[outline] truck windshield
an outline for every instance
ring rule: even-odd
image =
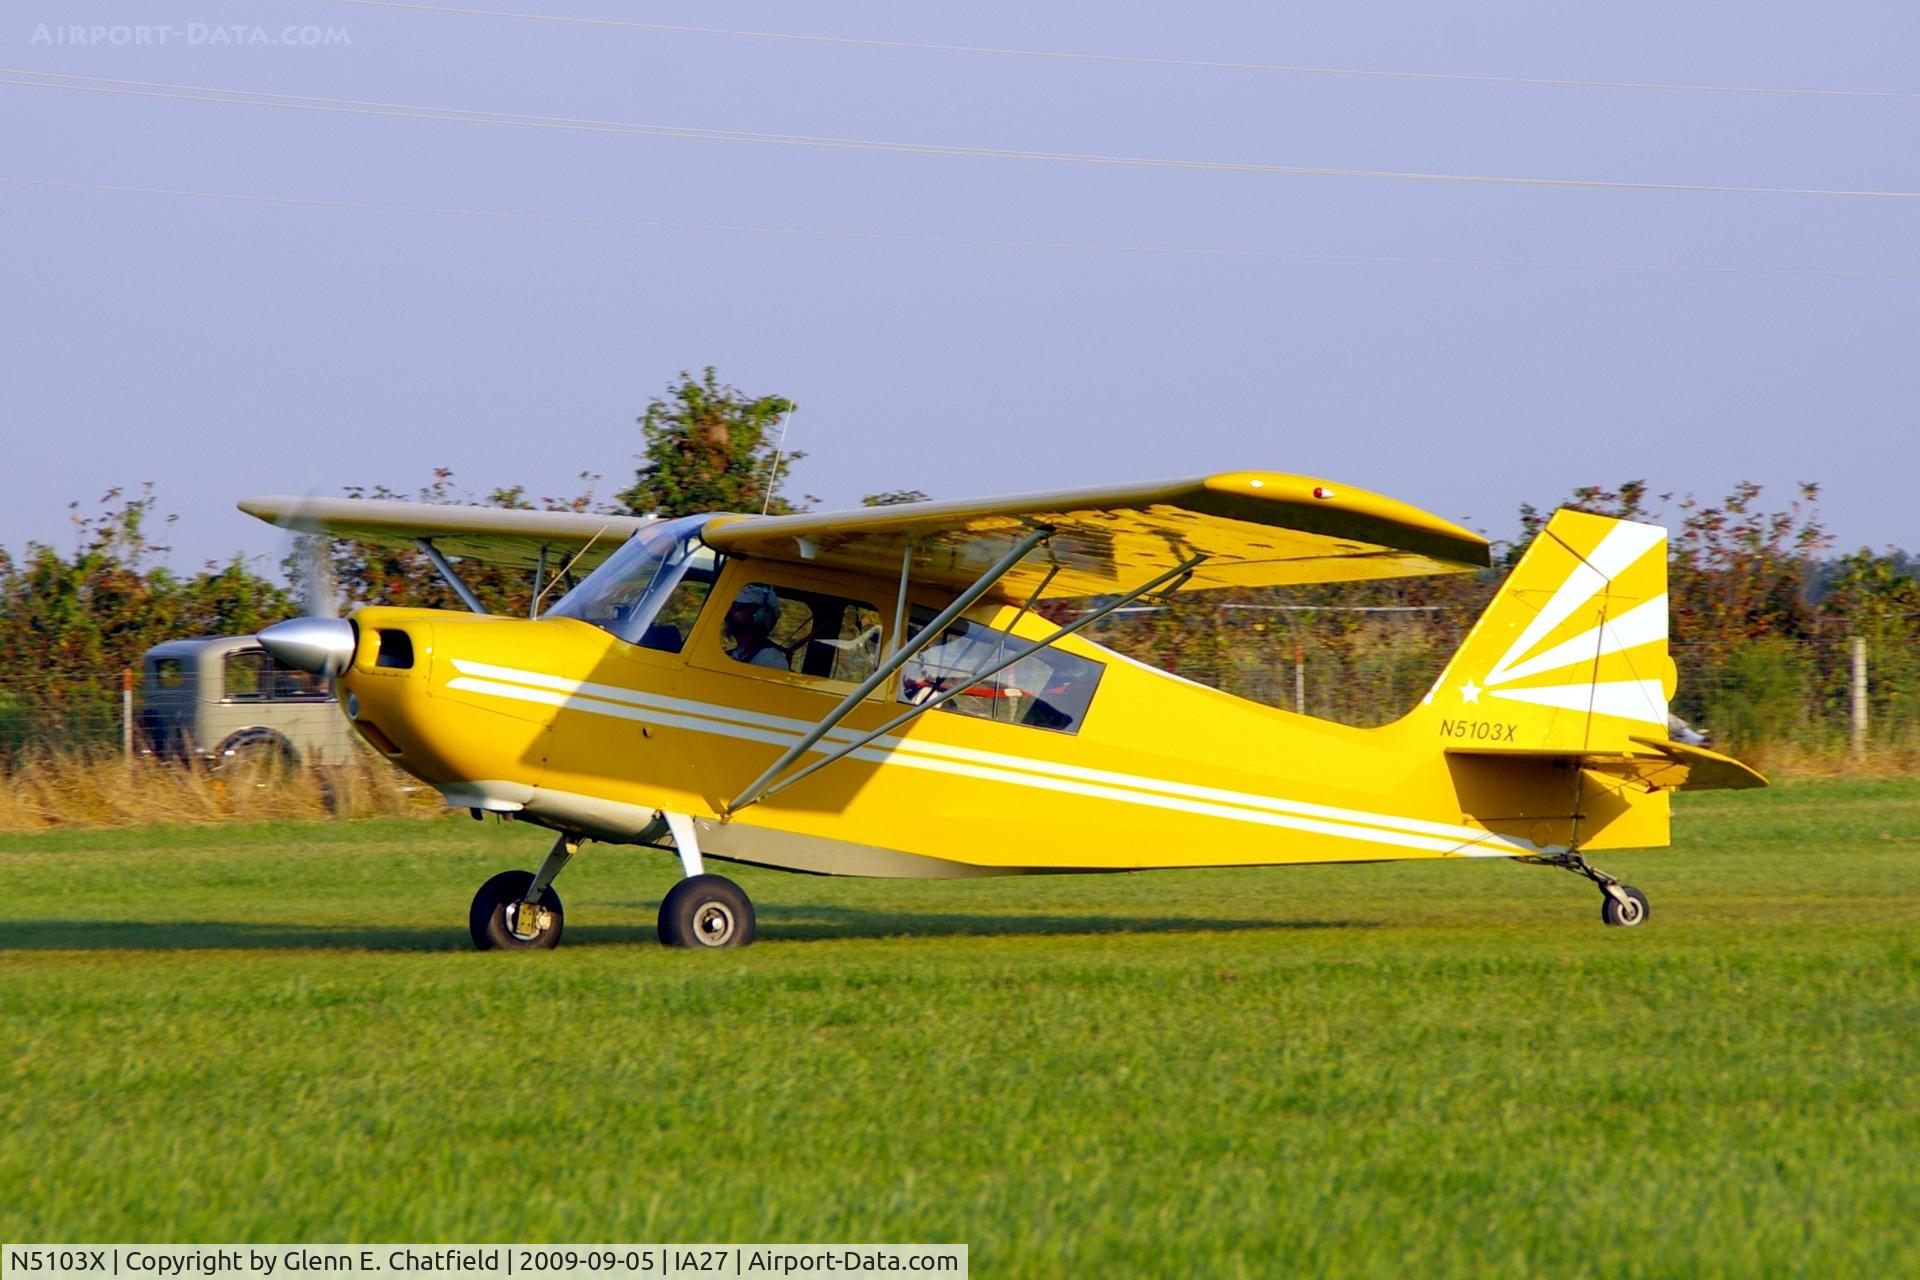
[[[677,600],[674,620],[660,621],[661,609],[683,580],[709,587],[718,568],[716,555],[699,540],[699,532],[709,517],[693,516],[660,523],[641,530],[542,616],[574,618],[598,626],[632,645],[678,652],[688,618],[680,619]]]

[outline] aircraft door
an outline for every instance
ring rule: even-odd
[[[650,619],[635,629],[633,644],[619,639],[608,645],[566,711],[554,720],[547,787],[639,806],[697,810],[704,774],[698,764],[710,745],[699,729],[701,718],[686,715],[682,703],[686,649],[702,618],[722,561],[701,548],[671,581],[660,581],[642,604]]]
[[[868,580],[836,581],[827,575],[796,573],[788,566],[752,561],[738,563],[714,591],[726,606],[715,605],[690,647],[686,674],[689,695],[714,717],[711,748],[703,754],[705,784],[716,804],[730,799],[781,752],[821,720],[877,668],[883,648],[883,615],[872,598],[881,595]],[[877,726],[889,709],[888,688],[883,685],[843,723],[851,731]],[[834,776],[858,776],[865,768],[849,761],[835,769]]]

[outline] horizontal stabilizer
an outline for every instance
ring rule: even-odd
[[[1741,789],[1761,788],[1769,785],[1765,777],[1742,762],[1702,747],[1662,740],[1634,737],[1634,742],[1660,752],[1687,767],[1689,771],[1683,790]]]
[[[1645,751],[1589,753],[1577,750],[1503,750],[1496,748],[1448,747],[1445,754],[1519,761],[1570,762],[1577,767],[1617,780],[1663,790],[1751,789],[1769,785],[1763,775],[1737,760],[1703,748],[1660,739],[1635,737],[1629,740]]]

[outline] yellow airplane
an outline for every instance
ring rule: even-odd
[[[930,502],[825,514],[648,519],[357,500],[250,499],[241,509],[282,526],[426,552],[472,612],[362,607],[348,619],[304,617],[265,628],[261,642],[286,664],[332,675],[347,716],[371,746],[463,808],[515,817],[558,833],[541,867],[493,876],[473,898],[469,928],[480,949],[551,949],[564,927],[553,879],[586,839],[673,850],[685,873],[659,908],[659,938],[668,945],[726,948],[754,939],[754,906],[735,883],[705,870],[708,858],[829,875],[936,877],[1447,858],[1509,858],[1573,870],[1599,886],[1605,923],[1632,927],[1647,919],[1646,897],[1585,861],[1592,851],[1668,844],[1670,790],[1766,785],[1749,767],[1670,737],[1665,530],[1563,509],[1552,517],[1418,708],[1384,728],[1352,728],[1244,700],[1141,664],[1075,634],[1118,608],[1180,591],[1280,586],[1472,571],[1489,566],[1488,542],[1459,526],[1381,495],[1292,474],[1239,472],[1186,480],[977,501]],[[535,574],[535,618],[485,615],[449,556],[520,566]],[[1069,623],[1048,621],[1034,607],[1060,598],[1092,602]],[[542,612],[558,580],[572,585]]]

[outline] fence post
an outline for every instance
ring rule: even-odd
[[[1294,648],[1294,700],[1296,713],[1305,715],[1304,648],[1300,641],[1296,638]]]
[[[1855,761],[1863,759],[1866,751],[1868,723],[1867,658],[1865,638],[1853,635],[1849,640],[1851,654],[1850,671],[1850,704],[1851,750]]]
[[[133,675],[131,667],[123,668],[121,700],[122,724],[122,740],[123,758],[130,763],[133,757],[134,737],[133,714]]]

